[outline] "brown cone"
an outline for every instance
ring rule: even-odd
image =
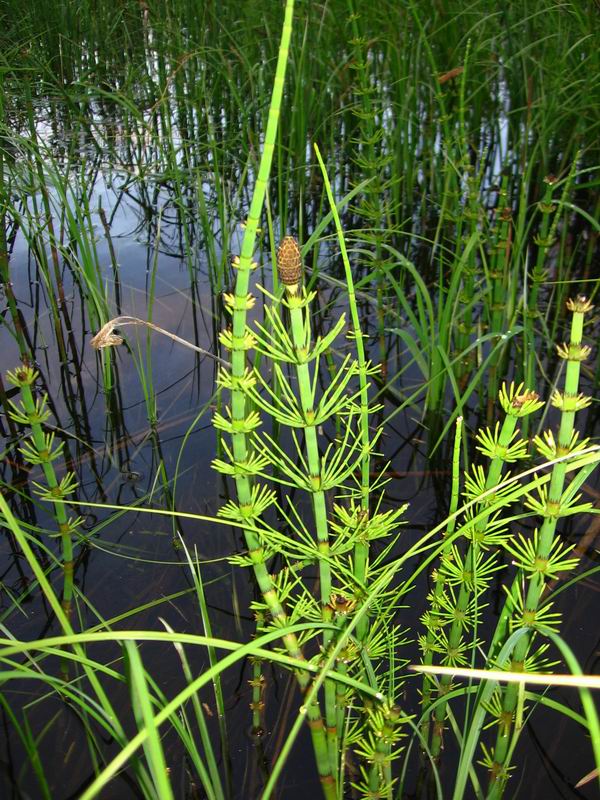
[[[300,282],[302,275],[302,263],[300,250],[297,242],[294,237],[289,235],[284,237],[279,246],[277,253],[277,261],[279,276],[283,284],[287,286],[295,286]]]

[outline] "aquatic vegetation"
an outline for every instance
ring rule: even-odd
[[[545,628],[558,633],[560,616],[552,610],[545,590],[548,583],[560,574],[574,569],[579,561],[571,555],[575,545],[566,545],[556,537],[559,518],[592,510],[591,504],[581,503],[581,495],[577,493],[584,477],[575,475],[570,484],[565,485],[568,461],[579,453],[585,452],[590,440],[580,440],[575,424],[575,415],[590,404],[591,398],[579,393],[579,376],[582,363],[590,354],[590,348],[582,343],[584,316],[593,309],[586,297],[580,296],[568,302],[568,308],[573,314],[569,342],[557,348],[559,357],[567,361],[563,391],[556,389],[551,398],[551,404],[559,409],[561,417],[556,439],[550,429],[534,439],[534,444],[541,456],[553,463],[550,482],[534,496],[528,496],[526,506],[543,517],[540,528],[535,528],[533,538],[517,537],[503,545],[513,557],[515,564],[526,577],[526,591],[516,580],[507,601],[508,630],[522,626],[528,628],[533,636],[539,627],[543,635]],[[511,726],[518,700],[518,693],[515,685],[511,683],[504,693],[497,740],[492,761],[489,765],[491,778],[491,797],[502,796],[508,773],[508,760]],[[512,654],[510,666],[511,671],[531,670],[535,660],[526,661],[531,648],[531,635],[521,637]]]
[[[543,748],[546,771],[559,770],[561,797],[585,774],[592,792],[600,759],[600,727],[589,687],[597,688],[588,618],[594,619],[598,448],[598,211],[598,58],[592,16],[575,4],[393,2],[192,3],[186,0],[45,3],[5,0],[6,24],[0,33],[0,269],[4,371],[0,384],[4,454],[0,502],[3,536],[0,619],[4,731],[2,793],[46,797],[268,797],[321,791],[324,797],[507,797],[530,785],[535,747]],[[554,777],[539,769],[534,793],[548,797]],[[548,688],[562,683],[577,688],[567,699]]]
[[[75,475],[69,471],[59,480],[53,464],[61,456],[62,444],[54,445],[55,436],[43,428],[50,415],[45,397],[35,400],[32,389],[38,374],[30,367],[24,366],[7,373],[7,381],[20,389],[21,399],[20,406],[12,402],[7,410],[15,424],[25,426],[31,429],[30,436],[21,444],[20,453],[30,465],[41,465],[47,485],[34,484],[36,493],[40,499],[50,503],[51,512],[55,517],[57,529],[56,534],[60,536],[63,580],[62,606],[66,616],[70,617],[73,592],[73,572],[74,568],[73,541],[79,535],[79,527],[83,521],[80,517],[68,518],[64,500],[73,493],[77,486]]]

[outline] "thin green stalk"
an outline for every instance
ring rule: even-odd
[[[220,674],[216,673],[213,682],[213,690],[218,717],[218,723],[222,756],[225,764],[225,794],[223,790],[211,741],[204,718],[204,714],[199,706],[198,698],[194,697],[196,715],[200,729],[206,757],[214,791],[219,798],[224,795],[229,798],[233,796],[229,739],[226,721],[226,711],[225,702]],[[192,575],[202,622],[203,633],[208,639],[212,638],[212,629],[204,587],[198,554],[195,549],[193,559],[182,538],[182,544]],[[210,667],[214,668],[218,660],[215,648],[210,644],[207,649]],[[182,667],[188,672],[190,671],[186,659],[182,658]],[[189,684],[192,675],[186,675]]]
[[[426,635],[422,641],[421,646],[423,653],[423,665],[430,666],[433,662],[433,656],[437,649],[435,641],[437,633],[440,627],[439,615],[446,585],[446,577],[443,570],[437,569],[433,575],[434,583],[434,589],[429,598],[430,608],[424,621],[427,629]],[[456,516],[460,495],[460,452],[462,437],[463,417],[458,417],[456,421],[452,465],[452,477],[451,496],[448,517],[449,521],[446,529],[442,534],[443,539],[448,539],[454,532],[457,520]],[[423,681],[421,705],[423,710],[423,716],[422,733],[424,742],[428,742],[430,733],[430,719],[427,712],[430,705],[434,686],[434,682],[431,676],[425,675]]]
[[[520,608],[514,609],[521,619],[520,624],[526,626],[530,632],[519,640],[512,655],[510,671],[523,671],[535,625],[547,621],[549,613],[542,600],[548,577],[558,571],[560,562],[562,569],[573,568],[571,561],[564,561],[566,551],[555,552],[553,548],[558,519],[568,511],[570,505],[577,502],[577,498],[568,499],[564,491],[567,468],[567,462],[554,463],[548,489],[536,501],[530,500],[530,505],[542,515],[543,521],[534,543],[534,552],[525,547],[519,554],[521,563],[528,571],[527,591]],[[590,353],[590,348],[582,344],[584,316],[593,308],[583,296],[568,302],[568,308],[573,313],[569,343],[558,347],[558,355],[567,362],[564,393],[555,389],[551,403],[561,410],[561,417],[556,445],[553,437],[547,436],[545,442],[538,438],[535,442],[544,456],[556,458],[576,452],[583,444],[578,442],[574,425],[576,412],[588,406],[592,399],[578,393],[581,364]],[[490,800],[497,800],[502,796],[508,776],[507,760],[512,742],[511,731],[519,696],[518,687],[510,683],[504,692],[498,732],[492,761],[490,765]]]
[[[314,147],[334,221],[343,262],[346,282],[350,315],[352,322],[353,338],[355,342],[359,381],[360,425],[360,433],[362,444],[362,458],[360,464],[360,504],[362,512],[362,520],[368,520],[370,511],[370,455],[372,447],[369,430],[369,418],[370,414],[368,389],[369,385],[368,380],[369,367],[366,357],[352,271],[348,256],[343,229],[330,182],[319,148],[315,142]],[[366,586],[368,565],[369,541],[358,538],[354,550],[354,574],[358,588]],[[365,614],[361,620],[357,629],[357,637],[362,640],[366,635],[368,628],[368,619]]]
[[[127,657],[128,677],[133,712],[139,730],[145,730],[148,734],[143,746],[157,797],[161,800],[173,800],[174,796],[172,790],[164,752],[154,714],[153,701],[147,684],[145,672],[137,646],[135,642],[124,642],[123,646]]]
[[[247,352],[253,345],[253,338],[246,328],[247,312],[253,303],[249,290],[250,274],[255,265],[253,261],[254,247],[265,198],[275,145],[291,36],[294,4],[293,0],[287,0],[280,45],[263,149],[244,233],[240,256],[234,259],[234,266],[237,272],[234,293],[225,300],[232,315],[232,329],[221,336],[222,343],[231,350],[231,374],[221,373],[221,384],[231,391],[230,422],[224,424],[231,435],[233,469],[241,518],[250,521],[259,513],[252,490],[251,476],[257,470],[247,438],[259,422],[247,412],[244,386],[248,386]],[[285,628],[288,619],[268,569],[263,546],[252,527],[248,527],[243,531],[257,583],[275,625]],[[325,796],[332,800],[336,796],[335,783],[331,771],[325,733],[317,698],[306,709],[320,778]],[[295,633],[287,633],[281,638],[291,657],[304,660]],[[310,675],[300,669],[296,675],[302,691],[306,692],[310,686]]]
[[[463,559],[455,549],[442,563],[441,569],[446,572],[446,580],[458,583],[460,588],[451,617],[452,621],[446,638],[438,643],[445,654],[444,663],[451,665],[465,663],[465,651],[464,634],[467,627],[476,628],[478,614],[477,598],[487,586],[495,569],[495,555],[491,555],[485,563],[480,561],[489,519],[489,514],[483,514],[474,526],[469,536],[470,543]],[[498,424],[493,432],[488,429],[478,434],[479,449],[492,460],[484,480],[474,472],[474,482],[467,488],[477,496],[489,491],[499,484],[505,464],[527,457],[527,443],[517,437],[517,421],[541,407],[537,394],[512,385],[508,391],[504,386],[500,394],[500,400],[505,416],[502,426]],[[447,704],[441,701],[435,711],[430,752],[434,758],[439,756],[442,748],[443,731]],[[441,677],[439,693],[442,698],[450,689],[452,677],[445,675]]]
[[[312,379],[308,359],[314,360],[310,354],[311,333],[310,322],[310,304],[312,297],[303,288],[300,292],[301,272],[300,252],[297,245],[291,237],[286,237],[280,246],[278,262],[281,280],[285,284],[287,297],[286,304],[289,310],[292,336],[296,359],[296,369],[300,406],[305,419],[304,431],[306,454],[316,535],[318,543],[321,604],[322,614],[330,603],[332,590],[329,537],[329,527],[327,517],[326,497],[322,487],[322,472],[317,429],[315,425],[315,402],[316,374]],[[326,724],[328,749],[332,774],[336,776],[338,756],[338,739],[335,685],[332,681],[325,681]],[[322,642],[326,651],[332,640],[331,631],[324,631]],[[281,269],[290,266],[289,260],[298,268],[284,277]],[[314,368],[318,370],[318,359]],[[284,256],[288,263],[283,263]]]
[[[49,416],[45,398],[36,402],[31,388],[38,376],[37,372],[28,367],[22,367],[6,374],[9,381],[21,391],[21,407],[11,403],[9,414],[16,423],[29,426],[31,430],[30,439],[20,449],[22,454],[30,463],[41,465],[47,486],[36,486],[38,495],[45,500],[63,500],[74,491],[77,485],[73,473],[68,473],[59,482],[52,462],[61,455],[62,444],[54,448],[54,434],[46,434],[42,426]],[[73,573],[74,569],[73,546],[73,537],[77,532],[79,519],[72,520],[68,518],[65,504],[61,503],[52,503],[52,513],[56,521],[61,540],[63,575],[63,586],[62,603],[65,616],[70,617],[73,592]]]

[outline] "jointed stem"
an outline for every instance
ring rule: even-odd
[[[28,424],[31,430],[30,439],[31,446],[25,455],[32,459],[42,467],[47,487],[47,499],[63,500],[66,494],[70,493],[77,485],[69,480],[67,490],[58,481],[52,461],[60,452],[60,448],[51,449],[52,439],[45,436],[42,424],[48,413],[45,407],[45,398],[36,404],[31,387],[37,376],[31,368],[23,367],[8,374],[9,380],[21,390],[22,408],[14,406],[12,414],[15,420]],[[63,502],[52,503],[52,513],[56,521],[61,540],[63,575],[63,584],[62,605],[66,616],[70,617],[73,592],[73,581],[74,563],[72,538],[75,526],[68,518],[66,508]],[[46,498],[46,492],[42,495]]]
[[[489,431],[485,437],[480,437],[481,449],[492,458],[485,481],[483,493],[499,485],[505,463],[525,457],[527,453],[524,442],[515,439],[517,420],[540,407],[537,395],[533,392],[525,391],[520,386],[516,391],[512,386],[508,393],[503,389],[499,396],[506,415],[501,428],[492,435]],[[470,543],[462,563],[464,574],[461,578],[459,591],[453,614],[453,619],[447,639],[448,653],[446,660],[449,665],[460,663],[463,638],[466,625],[475,626],[477,614],[475,609],[473,619],[469,620],[471,599],[474,594],[476,601],[479,591],[477,587],[485,586],[485,579],[477,573],[481,544],[485,537],[490,514],[483,514],[473,526]],[[443,726],[446,713],[447,703],[442,701],[435,710],[431,747],[432,756],[437,757],[441,753]],[[447,693],[451,684],[451,676],[443,675],[440,681],[440,697]],[[486,511],[484,507],[478,511]]]
[[[251,480],[250,451],[247,434],[246,398],[242,385],[246,370],[246,351],[252,347],[253,340],[246,327],[250,273],[254,265],[252,259],[258,227],[264,203],[275,143],[292,28],[294,1],[287,0],[278,58],[263,150],[248,216],[240,256],[233,262],[237,272],[232,308],[232,330],[230,336],[224,338],[231,351],[231,429],[233,464],[240,513],[250,520],[253,515],[253,502]],[[288,618],[266,564],[264,550],[252,527],[244,528],[245,539],[258,585],[273,620],[277,626],[286,627]],[[326,798],[336,798],[335,786],[330,767],[325,734],[318,703],[316,700],[308,706],[307,715],[321,782]],[[295,634],[287,634],[281,637],[290,656],[303,660],[303,656]],[[305,694],[310,684],[310,675],[300,669],[296,674],[301,689]]]
[[[431,600],[431,614],[426,636],[423,659],[423,665],[430,666],[433,662],[433,657],[435,646],[435,638],[439,625],[437,619],[446,584],[444,571],[437,569],[435,576],[435,582]],[[463,418],[458,416],[456,423],[456,427],[453,452],[452,481],[452,490],[449,511],[449,523],[444,534],[446,539],[454,533],[456,522],[455,514],[458,507],[460,488],[460,447],[461,443]],[[430,676],[425,675],[423,680],[422,697],[422,707],[425,712],[430,707],[433,684]],[[422,733],[425,741],[429,740],[430,718],[427,714],[422,727]]]
[[[531,570],[526,594],[521,611],[522,617],[521,624],[531,626],[531,634],[522,637],[515,647],[510,666],[511,671],[524,671],[531,639],[547,579],[543,566],[549,562],[558,519],[561,513],[567,466],[567,462],[563,461],[553,466],[548,492],[545,498],[544,519],[539,532],[536,556],[536,562],[541,568]],[[582,336],[584,315],[591,309],[591,305],[582,297],[569,302],[568,307],[573,313],[569,345],[563,345],[558,348],[559,355],[567,361],[564,393],[556,392],[552,399],[554,405],[562,410],[555,455],[560,456],[569,454],[573,447],[575,413],[587,405],[588,399],[578,394],[581,361],[588,355],[589,349],[582,345]],[[490,800],[497,800],[502,796],[508,775],[507,760],[511,747],[511,731],[518,700],[518,685],[510,682],[504,691],[501,716],[490,774]]]
[[[296,368],[301,407],[305,420],[304,430],[307,462],[312,493],[312,500],[316,534],[318,542],[321,605],[323,613],[331,598],[331,577],[329,535],[325,492],[322,488],[321,459],[319,451],[317,430],[313,422],[315,415],[315,400],[309,365],[307,361],[310,345],[310,330],[309,297],[305,292],[300,296],[296,286],[288,285],[287,290],[292,336],[297,358]],[[325,700],[328,750],[332,772],[335,775],[338,758],[338,742],[336,696],[336,688],[333,681],[327,680],[325,684]],[[331,631],[325,630],[323,636],[323,644],[326,651],[332,640]]]
[[[344,267],[344,271],[348,294],[349,309],[355,340],[360,392],[360,430],[362,446],[362,457],[360,467],[360,501],[363,520],[369,519],[370,509],[370,466],[371,442],[369,428],[368,362],[366,357],[352,273],[345,242],[344,233],[331,186],[319,148],[315,143],[315,151],[321,170],[328,199],[335,224]],[[354,550],[354,576],[358,587],[362,587],[366,585],[368,566],[369,542],[357,538]],[[368,619],[364,616],[357,627],[356,637],[364,641],[368,628]]]

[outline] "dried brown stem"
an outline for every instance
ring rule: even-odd
[[[119,316],[107,322],[95,336],[90,341],[91,346],[98,350],[107,347],[121,345],[124,339],[113,332],[116,327],[123,327],[126,325],[141,325],[162,334],[183,345],[193,350],[209,357],[228,367],[232,366],[229,362],[202,348],[193,344],[182,338],[154,324],[136,317],[130,316]]]

